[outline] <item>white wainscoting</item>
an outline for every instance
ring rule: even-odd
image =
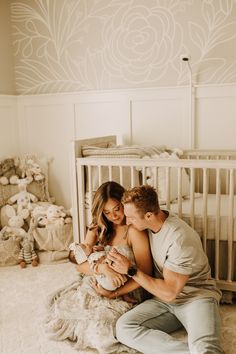
[[[234,133],[236,129],[236,84],[234,85],[227,85],[195,87],[195,113],[192,122],[189,112],[189,87],[171,87],[152,89],[86,92],[59,94],[23,96],[17,97],[17,120],[13,113],[15,108],[10,109],[3,105],[0,99],[1,121],[6,109],[6,116],[11,117],[3,125],[4,130],[13,125],[13,122],[19,122],[19,144],[22,153],[28,152],[53,158],[50,171],[50,193],[56,197],[56,202],[69,208],[71,204],[69,169],[69,161],[70,141],[74,139],[82,139],[106,135],[118,135],[118,143],[151,144],[164,144],[171,147],[190,148],[194,142],[196,148],[205,148],[232,149],[236,148]],[[2,130],[1,123],[1,135],[4,143],[0,142],[4,154],[17,149],[17,145],[11,147],[8,140]]]
[[[19,104],[20,136],[21,150],[22,153],[32,153],[42,157],[50,158],[49,179],[49,191],[52,196],[56,198],[56,203],[70,209],[70,167],[69,162],[70,142],[74,137],[74,106],[61,97],[38,96],[33,97],[25,96],[19,98],[18,104]]]
[[[83,138],[94,137],[104,135],[110,135],[114,134],[118,136],[118,142],[138,144],[165,144],[185,147],[189,147],[190,141],[189,142],[188,104],[186,98],[186,88],[161,88],[156,89],[127,90],[108,92],[93,93],[89,100],[89,93],[83,94],[76,106],[75,114],[76,126],[76,138]],[[180,134],[176,134],[176,127],[179,127]]]
[[[236,137],[235,139],[236,131],[236,85],[229,85],[223,86],[211,87],[202,87],[197,90],[196,101],[196,124],[195,128],[196,144],[197,148],[209,149],[213,149],[217,148],[222,149],[236,149]]]
[[[15,155],[15,154],[19,148],[18,133],[17,109],[17,100],[16,96],[0,95],[0,159],[4,158],[8,156]]]

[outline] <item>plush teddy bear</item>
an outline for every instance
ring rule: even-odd
[[[6,158],[8,159],[4,159],[1,164],[0,175],[0,182],[2,185],[6,185],[9,184],[9,181],[11,177],[16,175],[16,171],[14,163],[14,159],[12,158]]]
[[[54,205],[56,204],[51,204],[47,202],[39,202],[34,206],[32,212],[31,210],[31,215],[32,223],[33,223],[35,227],[44,227],[48,225],[49,224],[55,224],[62,225],[72,223],[72,218],[69,214],[64,208],[65,207]]]
[[[35,227],[45,227],[47,224],[47,211],[48,207],[52,204],[50,204],[46,202],[41,202],[39,205],[39,203],[35,206],[34,207],[31,213],[31,222],[34,226]]]
[[[37,266],[39,260],[37,255],[34,249],[34,240],[31,234],[28,232],[21,242],[21,248],[20,253],[18,259],[21,268],[25,268],[27,264],[32,264],[32,266]]]
[[[19,178],[24,178],[25,176],[25,158],[17,156],[14,157],[14,162],[17,176],[19,176]]]
[[[66,212],[65,214],[64,208],[63,206],[51,205],[50,205],[47,210],[46,214],[47,220],[47,224],[51,224],[54,223],[58,225],[64,225],[64,217],[66,217]]]
[[[38,163],[37,163],[32,159],[28,159],[26,162],[26,176],[35,180],[36,181],[40,181],[44,179],[45,177],[42,172],[41,169],[41,168]]]
[[[37,197],[31,193],[27,192],[27,188],[28,180],[26,179],[22,179],[18,181],[19,192],[8,199],[8,204],[12,204],[16,203],[17,205],[17,214],[20,214],[24,213],[24,218],[26,218],[29,216],[30,212],[32,209],[31,202],[35,202],[34,203],[38,201]]]

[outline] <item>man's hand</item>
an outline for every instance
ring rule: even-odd
[[[126,257],[119,253],[116,249],[117,248],[112,248],[112,250],[108,253],[107,258],[109,260],[109,264],[110,268],[111,268],[118,273],[123,274],[127,274],[128,270],[128,269],[132,264],[132,262]]]
[[[99,267],[99,271],[112,281],[113,286],[117,288],[118,288],[123,285],[127,281],[127,277],[117,272],[113,269],[111,269],[111,266],[104,262],[105,263],[100,264]]]

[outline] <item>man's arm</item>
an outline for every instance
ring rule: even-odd
[[[176,298],[182,290],[189,278],[189,276],[174,272],[164,267],[163,274],[163,279],[154,278],[146,274],[139,270],[137,272],[133,279],[149,292],[160,299],[164,301],[169,303],[176,299]]]
[[[136,274],[131,278],[134,280],[141,286],[149,292],[155,296],[166,302],[171,302],[176,299],[178,295],[182,290],[189,278],[189,275],[184,275],[170,270],[164,267],[163,274],[163,279],[154,278],[138,269]],[[110,252],[108,257],[112,262],[112,267],[114,270],[123,274],[127,274],[129,267],[133,264],[127,258],[119,254],[115,250]]]

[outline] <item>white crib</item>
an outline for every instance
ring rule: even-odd
[[[82,147],[90,145],[105,149],[111,143],[115,143],[116,139],[112,136],[78,141],[72,143],[71,176],[73,211],[74,240],[83,240],[89,220],[91,204],[94,192],[100,184],[108,180],[115,180],[128,188],[139,184],[150,183],[157,189],[162,208],[166,208],[176,213],[198,231],[202,241],[204,249],[208,256],[212,269],[212,273],[221,289],[231,291],[236,291],[236,269],[235,264],[236,246],[236,229],[235,225],[236,217],[235,203],[236,177],[235,171],[236,167],[236,151],[207,151],[189,150],[184,152],[180,159],[169,155],[168,158],[148,157],[118,157],[102,155],[82,157]],[[112,150],[115,156],[117,151]]]

